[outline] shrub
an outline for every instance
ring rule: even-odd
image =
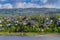
[[[15,28],[16,27],[12,26],[11,25],[10,32],[15,32]]]

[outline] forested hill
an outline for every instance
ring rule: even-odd
[[[19,15],[23,16],[27,16],[38,15],[47,15],[45,14],[49,15],[47,14],[51,15],[55,15],[60,13],[60,9],[50,8],[20,8],[18,9],[0,9],[0,16],[19,16]]]

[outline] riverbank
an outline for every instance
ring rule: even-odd
[[[24,33],[18,32],[20,33],[12,33],[4,32],[0,32],[0,36],[60,36],[60,33],[34,33],[32,32]]]

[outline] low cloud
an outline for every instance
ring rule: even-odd
[[[0,4],[0,9],[9,9],[16,8],[60,8],[59,6],[57,7],[56,6],[57,2],[58,4],[60,1],[58,0],[57,0],[56,4],[51,3],[48,2],[48,0],[31,0],[31,2],[26,3],[28,2],[24,2],[27,0],[23,1],[25,0],[13,0],[13,4],[10,3]],[[31,3],[35,1],[35,2],[40,1],[44,4],[39,4],[33,3]],[[6,1],[8,0],[4,0]],[[1,1],[2,0],[0,0],[0,1]],[[50,0],[50,1],[51,1],[52,0]],[[53,3],[53,0],[52,1]],[[14,1],[15,1],[15,2],[14,3]]]
[[[0,4],[0,9],[12,9],[14,7],[12,5],[8,3],[9,4]]]
[[[13,8],[12,4],[8,4],[10,3],[2,5],[3,8],[5,9],[5,8],[9,9]]]
[[[50,4],[40,5],[31,3],[27,3],[23,2],[25,3],[16,3],[15,8],[55,8],[55,6]]]
[[[55,5],[49,4],[44,4],[46,5],[42,5],[42,8],[55,8]]]
[[[25,3],[16,3],[16,5],[14,7],[13,5],[8,3],[9,4],[0,4],[0,9],[7,9],[18,8],[55,8],[55,5],[50,4],[40,5],[31,3],[27,3],[23,2]]]
[[[40,6],[36,4],[31,3],[27,3],[23,2],[25,3],[17,3],[15,6],[15,8],[39,8]]]
[[[2,6],[0,3],[0,8],[1,10]]]

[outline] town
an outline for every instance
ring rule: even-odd
[[[53,32],[60,33],[60,15],[55,15],[57,16],[33,16],[25,17],[21,16],[15,17],[0,17],[0,32],[51,32],[52,33]]]

